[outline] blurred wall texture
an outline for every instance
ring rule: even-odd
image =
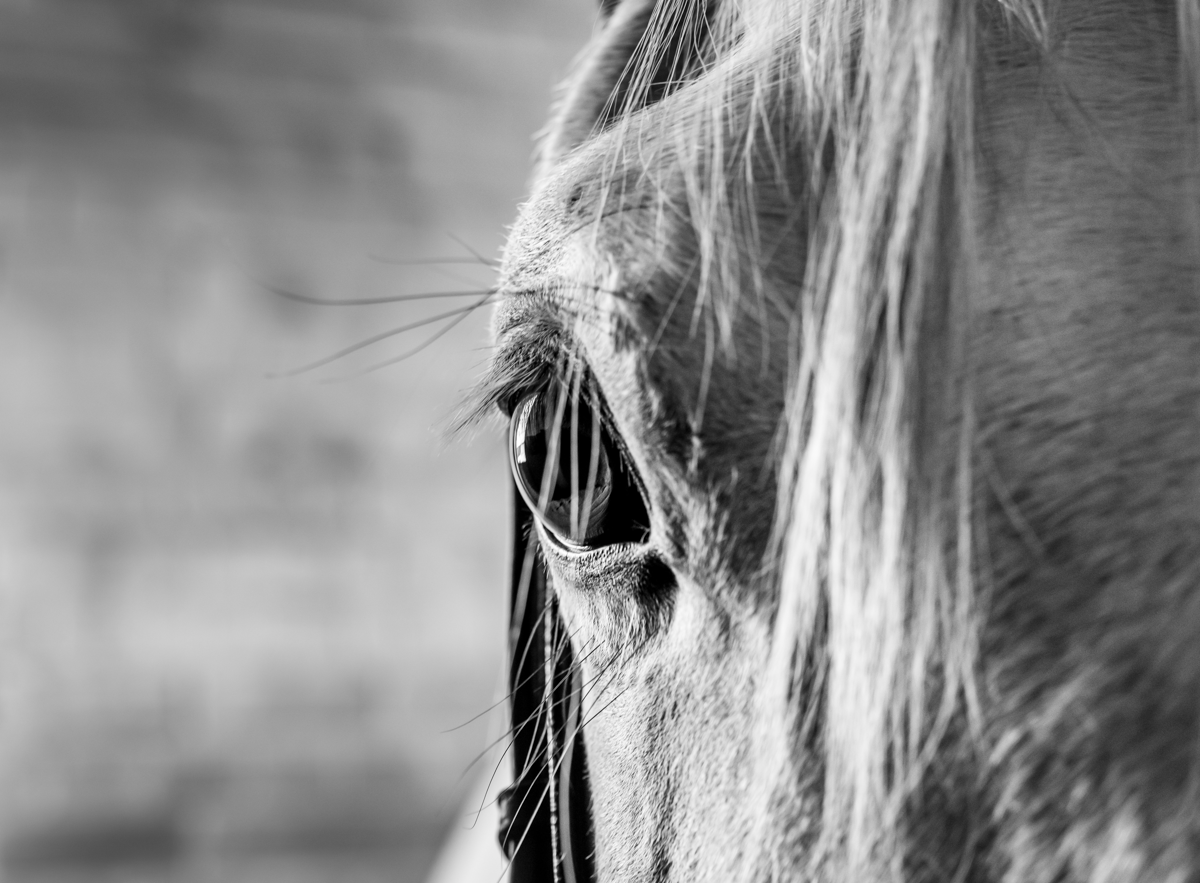
[[[474,314],[412,359],[351,379],[346,376],[417,345],[440,324],[382,341],[347,358],[289,379],[268,378],[376,334],[470,301],[444,300],[363,307],[307,307],[271,294],[273,287],[327,299],[486,288],[493,275],[485,264],[414,265],[412,258],[495,256],[525,184],[532,146],[551,88],[591,26],[590,0],[0,0],[0,738],[3,871],[5,881],[420,881],[446,829],[458,823],[468,764],[498,730],[495,712],[457,729],[494,701],[502,654],[507,483],[499,431],[442,444],[438,435],[486,357],[486,316]]]

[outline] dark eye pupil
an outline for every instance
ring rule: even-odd
[[[561,543],[576,549],[592,548],[644,535],[648,521],[640,496],[630,481],[619,453],[594,411],[582,396],[567,396],[560,387],[524,398],[513,412],[510,434],[510,459],[515,480],[525,501],[543,524]]]

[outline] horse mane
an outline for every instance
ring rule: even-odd
[[[733,352],[757,300],[781,297],[761,270],[782,247],[806,254],[804,282],[791,298],[793,357],[777,449],[778,504],[767,563],[779,597],[765,691],[780,725],[757,746],[773,758],[774,771],[755,784],[764,807],[799,797],[799,780],[817,781],[822,796],[810,870],[816,878],[897,879],[926,857],[903,854],[932,778],[954,776],[954,769],[931,770],[951,744],[960,753],[981,744],[977,659],[983,590],[973,584],[973,417],[966,333],[971,320],[977,135],[975,114],[989,42],[1020,46],[1014,64],[1052,58],[1063,3],[1056,0],[726,0],[663,0],[639,5],[648,24],[600,123],[623,132],[625,150],[637,150],[640,111],[679,89],[707,90],[702,113],[672,116],[668,136],[681,156],[682,185],[661,188],[661,201],[687,213],[696,231],[696,313],[716,354]],[[1194,121],[1200,85],[1200,2],[1181,0],[1178,5],[1180,93]],[[801,217],[792,242],[763,242],[756,226],[756,186],[773,174]],[[963,829],[939,833],[949,854],[967,854],[966,844],[983,824],[963,808]],[[773,813],[762,811],[757,825],[764,841],[808,835],[773,828]],[[808,166],[799,176],[779,157],[803,144]]]

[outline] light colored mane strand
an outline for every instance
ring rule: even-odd
[[[978,103],[987,40],[1017,42],[1034,62],[1052,55],[1060,4],[1049,0],[814,0],[731,0],[702,22],[703,5],[679,0],[658,4],[629,71],[616,124],[626,131],[625,150],[637,150],[639,110],[673,89],[705,89],[709,112],[673,116],[671,140],[683,159],[681,186],[662,182],[659,211],[685,212],[696,229],[696,314],[717,353],[736,358],[739,313],[753,313],[755,300],[792,298],[794,372],[780,436],[775,540],[766,567],[775,574],[779,596],[767,700],[784,719],[784,742],[758,746],[778,758],[774,773],[761,783],[760,833],[765,840],[801,836],[773,828],[768,805],[793,800],[823,750],[823,808],[810,873],[844,879],[910,879],[928,857],[905,854],[906,830],[919,825],[935,755],[971,751],[979,736],[977,605],[974,572],[971,365],[965,342],[972,315]],[[1194,112],[1200,66],[1200,3],[1178,3],[1182,91]],[[796,217],[792,241],[763,242],[755,219],[764,182],[785,191]],[[761,269],[786,248],[805,253],[806,273],[798,298],[770,288]],[[961,829],[941,831],[943,854],[966,855],[980,821],[963,805]],[[781,158],[798,139],[807,146],[808,168],[800,177]],[[949,782],[958,773],[950,759],[936,775]],[[664,69],[672,72],[668,86],[654,79]],[[703,80],[683,82],[701,68]]]

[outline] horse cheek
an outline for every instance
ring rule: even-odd
[[[597,685],[585,701],[586,739],[596,833],[598,874],[601,880],[733,880],[749,834],[746,783],[752,779],[755,676],[765,662],[765,643],[752,638],[761,631],[751,620],[738,621],[721,612],[699,587],[681,579],[669,626],[634,656],[614,659],[607,674],[595,654],[584,661],[584,682]]]

